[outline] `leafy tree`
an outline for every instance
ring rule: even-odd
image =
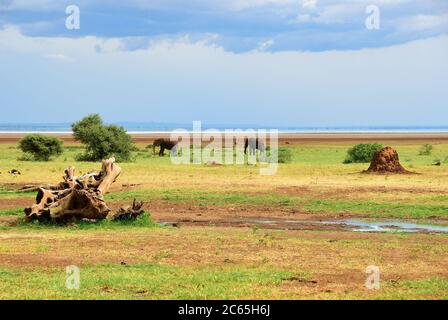
[[[75,139],[86,145],[86,149],[85,153],[78,156],[79,160],[92,161],[98,161],[109,157],[114,156],[120,161],[130,161],[131,153],[135,148],[131,136],[127,134],[123,128],[115,125],[105,125],[98,114],[92,114],[73,124],[72,125],[72,129]]]
[[[378,143],[359,143],[361,144],[357,144],[348,150],[347,153],[346,160],[345,158],[344,163],[367,163],[371,161],[375,152],[379,151],[382,147],[382,145]]]
[[[55,137],[41,135],[39,134],[32,134],[26,136],[19,141],[19,148],[26,154],[31,155],[32,158],[37,161],[48,161],[51,157],[60,155],[63,151],[63,141]]]

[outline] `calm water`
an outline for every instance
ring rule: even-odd
[[[414,222],[403,220],[393,220],[385,219],[381,220],[361,219],[355,219],[335,221],[321,221],[299,220],[268,219],[246,218],[223,220],[210,222],[204,221],[190,221],[186,222],[180,221],[163,221],[159,223],[164,226],[177,226],[182,223],[203,225],[206,224],[231,226],[238,227],[257,226],[270,229],[307,230],[336,230],[334,229],[328,229],[328,226],[335,225],[341,226],[340,231],[365,232],[390,232],[413,233],[448,233],[448,226],[435,221],[418,222]]]
[[[230,124],[212,124],[202,123],[202,130],[211,129],[216,129],[221,131],[225,129],[255,129],[277,129],[281,132],[290,133],[311,133],[340,132],[432,132],[448,132],[448,126],[339,126],[313,127],[273,126]],[[175,129],[180,129],[192,130],[192,123],[167,123],[145,122],[124,122],[115,124],[122,126],[131,133],[169,132]],[[31,123],[17,124],[0,124],[0,133],[11,132],[11,133],[20,132],[71,132],[70,123],[49,123],[35,124]]]
[[[439,225],[435,223],[429,224],[413,222],[405,222],[398,220],[358,220],[354,219],[350,220],[331,222],[322,222],[325,224],[338,224],[351,226],[353,229],[353,231],[364,232],[420,232],[424,231],[429,232],[433,232],[448,233],[448,226],[444,225]]]

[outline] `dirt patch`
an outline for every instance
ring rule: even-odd
[[[162,221],[176,219],[191,220],[193,219],[206,221],[233,218],[256,217],[274,217],[283,218],[288,217],[305,218],[310,217],[310,214],[303,212],[297,212],[297,209],[289,207],[274,206],[266,207],[258,207],[247,205],[231,205],[227,206],[211,205],[200,205],[192,201],[172,202],[161,200],[154,200],[145,203],[143,208],[151,213],[151,215],[155,220]],[[108,202],[109,206],[114,210],[126,204],[129,204],[129,200],[112,201]]]
[[[273,191],[278,194],[290,196],[307,195],[312,193],[316,191],[312,188],[308,186],[283,186],[279,187],[275,187]]]
[[[319,221],[299,220],[291,220],[274,218],[258,217],[251,218],[227,219],[216,219],[212,220],[198,219],[182,219],[174,221],[166,221],[161,223],[165,225],[178,227],[183,226],[211,226],[220,227],[243,228],[251,227],[252,228],[257,228],[277,230],[309,230],[332,231],[348,231],[352,229],[350,226],[343,224],[326,224]]]
[[[19,217],[14,215],[6,215],[4,216],[0,216],[0,226],[10,226],[8,227],[16,226],[19,220]]]
[[[14,183],[4,183],[0,184],[0,187],[4,188],[13,192],[19,191],[28,187],[35,184],[31,183],[27,183],[23,182],[19,183],[12,182]]]
[[[41,266],[68,266],[73,262],[68,258],[61,258],[55,255],[33,254],[28,253],[24,254],[4,254],[0,253],[0,258],[3,266],[20,266],[26,268],[32,267],[33,268]]]
[[[199,205],[193,202],[184,202],[174,203],[162,200],[154,200],[144,204],[143,209],[150,212],[152,218],[157,221],[197,221],[206,224],[211,224],[216,223],[221,224],[225,221],[241,220],[245,218],[260,219],[294,219],[305,220],[321,218],[326,218],[329,214],[311,214],[304,212],[299,212],[296,208],[276,206],[268,207],[257,207],[242,205],[229,206]],[[22,208],[29,206],[33,201],[30,199],[0,199],[0,210]],[[113,201],[108,202],[109,207],[113,210],[117,210],[121,207],[130,203],[128,199],[127,200]],[[4,225],[8,225],[12,218],[17,216],[0,216],[0,223],[7,220]],[[348,214],[338,215],[339,218],[343,216],[348,218]]]
[[[34,203],[32,198],[8,198],[6,199],[0,198],[0,210],[6,210],[11,209],[24,208]]]

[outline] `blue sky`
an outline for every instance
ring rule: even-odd
[[[448,114],[448,0],[358,0],[348,1],[326,0],[178,0],[132,1],[80,0],[0,0],[0,96],[1,122],[70,122],[88,113],[100,112],[107,121],[189,122],[196,119],[211,123],[250,123],[278,125],[445,125]],[[78,31],[65,29],[65,8],[72,3],[80,7],[81,27]],[[366,7],[373,4],[380,9],[380,30],[369,30],[365,27]]]

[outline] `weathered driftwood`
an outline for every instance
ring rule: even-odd
[[[122,220],[134,220],[139,216],[144,213],[144,210],[142,210],[143,204],[143,202],[137,201],[134,199],[132,206],[129,205],[121,208],[115,213],[111,214],[108,218],[113,221]]]
[[[98,172],[90,172],[81,176],[75,176],[75,168],[71,166],[65,170],[63,181],[57,185],[49,185],[45,187],[38,187],[38,192],[35,205],[25,209],[27,220],[33,220],[46,221],[50,220],[59,221],[63,221],[85,219],[105,219],[109,215],[114,216],[115,214],[107,205],[104,200],[104,196],[121,173],[121,169],[115,162],[115,158],[111,158],[102,161],[102,169]],[[132,217],[137,216],[136,212],[140,210],[143,204],[137,209],[133,208],[136,204],[134,200],[134,206],[129,208],[129,213]],[[126,211],[126,207],[119,210],[122,216]]]

